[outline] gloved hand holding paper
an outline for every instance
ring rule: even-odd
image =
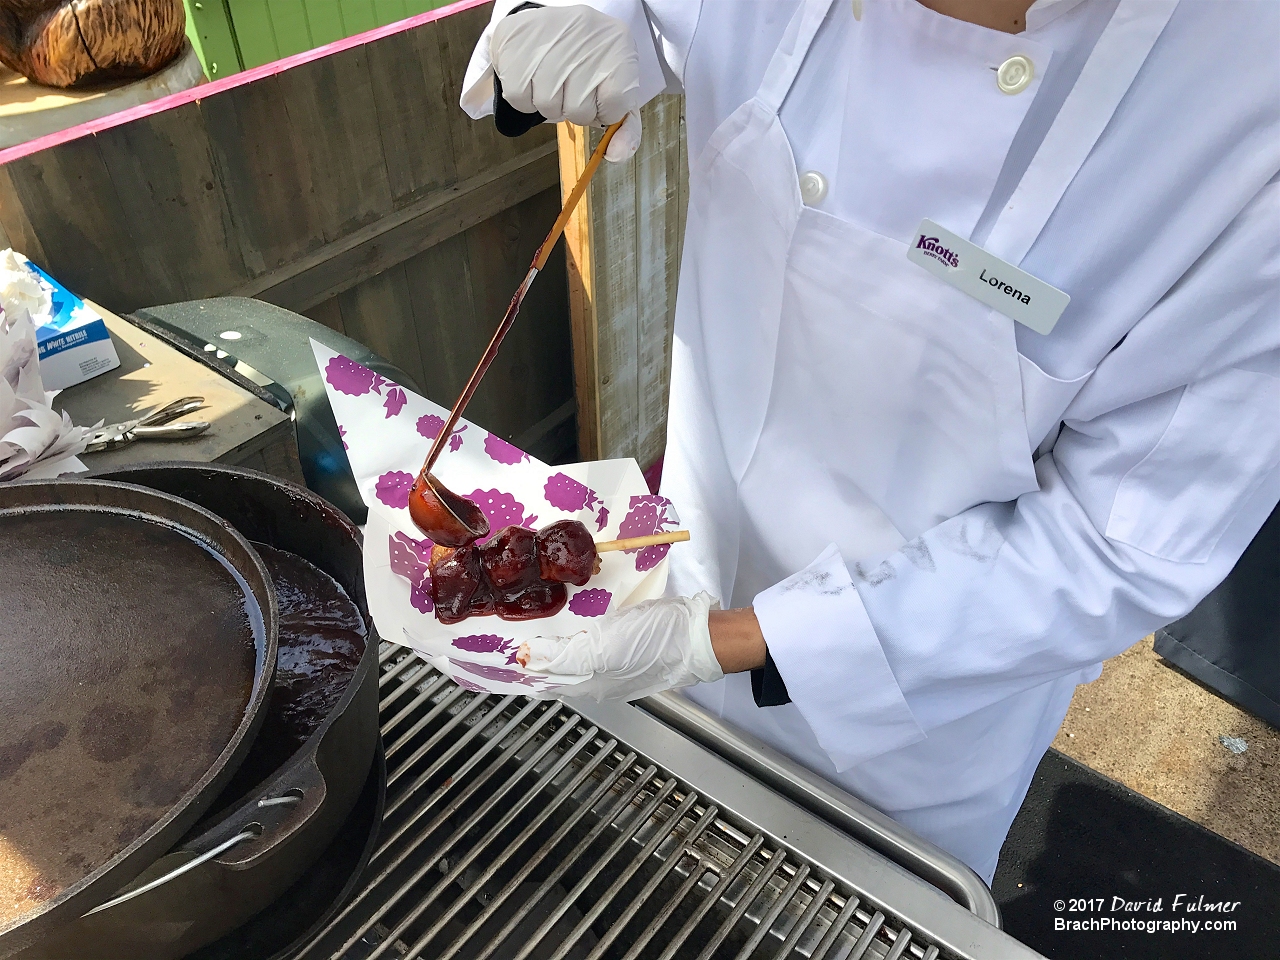
[[[720,679],[723,674],[712,647],[708,626],[709,611],[717,605],[708,594],[699,592],[695,597],[658,598],[611,611],[570,637],[541,636],[521,645],[516,660],[533,672],[546,675],[549,679],[586,677],[563,689],[562,695],[591,697],[597,700],[634,700],[657,692]]]

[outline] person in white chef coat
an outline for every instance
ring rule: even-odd
[[[626,159],[642,141],[638,107],[664,90],[686,95],[690,203],[675,322],[664,488],[693,539],[670,552],[669,597],[606,616],[577,637],[540,640],[533,665],[552,673],[592,674],[583,689],[600,698],[632,698],[672,686],[954,853],[990,883],[1003,839],[1077,686],[1098,677],[1101,662],[1188,611],[1225,577],[1280,497],[1280,4],[1267,0],[867,0],[592,0],[592,6],[498,4],[470,64],[461,105],[475,118],[492,112],[496,72],[506,109],[597,126],[626,118],[608,158]]]

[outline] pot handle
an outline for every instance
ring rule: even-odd
[[[258,828],[252,837],[226,848],[224,853],[236,847],[235,851],[228,856],[219,855],[216,860],[224,866],[239,870],[285,841],[310,821],[323,804],[327,795],[326,781],[316,762],[316,756],[313,751],[299,766],[271,785],[272,796],[257,800],[256,818],[240,832]]]
[[[258,819],[246,825],[232,836],[161,876],[95,907],[86,913],[86,917],[110,909],[151,891],[212,860],[220,858],[229,851],[249,841],[269,835],[270,839],[265,847],[223,862],[229,864],[242,864],[266,852],[285,839],[306,823],[322,803],[327,791],[324,779],[312,755],[305,764],[290,777],[297,785],[277,794],[257,801]]]
[[[113,908],[167,883],[213,859],[235,846],[260,834],[261,826],[253,824],[239,832],[238,834],[163,875],[143,885],[128,891],[88,911],[85,917]]]

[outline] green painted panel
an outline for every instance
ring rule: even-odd
[[[333,42],[344,38],[349,35],[343,21],[341,5],[337,0],[305,0],[305,7],[313,44],[317,46]]]
[[[232,22],[223,0],[183,0],[187,16],[186,32],[204,68],[206,75],[215,79],[237,72],[242,68]]]
[[[375,0],[375,8],[379,26],[386,25],[408,17],[404,0]]]
[[[379,22],[374,0],[339,0],[344,24],[348,36],[378,27]]]
[[[244,68],[252,68],[277,59],[281,56],[277,43],[270,8],[276,0],[227,0]]]
[[[308,21],[307,9],[304,0],[270,0],[269,6],[273,29],[276,40],[277,57],[288,56],[311,49],[319,44],[313,41]]]
[[[193,8],[208,8],[193,11],[201,23],[201,39],[205,45],[197,50],[210,50],[210,44],[204,39],[203,17],[215,20],[214,12],[221,15],[223,45],[216,54],[217,59],[232,62],[223,49],[232,51],[237,69],[257,66],[446,5],[452,0],[198,0],[184,0],[188,5],[190,34]],[[213,74],[209,60],[201,57],[212,77],[226,74],[225,64],[219,63],[221,73]]]

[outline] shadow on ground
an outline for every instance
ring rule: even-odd
[[[1275,957],[1280,939],[1280,868],[1052,749],[1042,761],[1004,847],[993,886],[1007,932],[1053,960],[1143,960]],[[1188,921],[1201,924],[1198,932],[1145,932],[1108,928],[1078,931],[1054,929],[1057,922],[1090,921],[1099,924],[1135,921]],[[1187,909],[1202,903],[1240,902],[1230,914]],[[1205,930],[1205,923],[1234,920],[1235,930]],[[1159,899],[1163,908],[1160,912],[1132,907]],[[1174,899],[1184,894],[1175,912]],[[1129,902],[1125,910],[1116,900]]]

